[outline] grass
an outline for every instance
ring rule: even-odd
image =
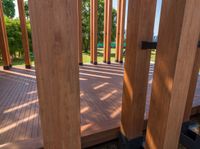
[[[83,63],[90,63],[90,51],[86,52],[83,52]],[[18,65],[24,65],[24,59],[22,58],[16,58],[14,59],[13,60],[13,66]],[[103,62],[103,51],[105,50],[101,49],[98,49],[97,56],[98,54],[98,59],[96,60],[100,63]],[[111,49],[111,62],[115,62],[115,55],[116,49]],[[154,49],[151,53],[151,62],[154,62],[155,60],[156,51]],[[31,58],[32,63],[34,63],[34,59],[32,55]],[[3,64],[1,59],[0,62],[0,66],[4,65]]]

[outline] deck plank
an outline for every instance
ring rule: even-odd
[[[119,131],[122,96],[123,76],[123,65],[117,64],[113,64],[109,65],[105,64],[93,65],[87,64],[89,65],[80,66],[80,86],[81,90],[80,94],[81,98],[81,120],[82,140],[86,140],[82,143],[86,146],[92,144],[91,140],[100,141],[106,138],[101,136],[102,132],[112,132],[107,137],[107,139],[111,138],[115,135],[116,136],[118,129]],[[22,66],[18,66],[8,71],[4,71],[0,66],[0,144],[5,144],[10,142],[14,142],[22,140],[41,138],[41,130],[39,118],[39,109],[35,76],[35,69],[25,70]],[[145,118],[147,118],[148,114],[150,99],[152,78],[154,67],[152,64],[150,70],[148,89]],[[195,99],[193,103],[193,107],[196,107],[200,105],[200,75],[199,77],[196,90]],[[199,109],[194,109],[193,112],[200,112]],[[91,136],[95,133],[97,138]]]

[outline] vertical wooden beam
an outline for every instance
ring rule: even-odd
[[[107,5],[107,32],[106,47],[106,51],[107,49],[106,56],[106,63],[109,64],[111,63],[110,58],[111,60],[111,41],[112,29],[111,31],[112,25],[112,0],[108,0]]]
[[[90,0],[90,47],[91,51],[90,49],[91,55],[91,63],[96,64],[97,64],[97,9],[98,1],[96,0]]]
[[[150,60],[150,50],[141,50],[141,41],[145,40],[150,41],[152,40],[153,34],[154,20],[155,16],[156,0],[135,0],[133,1],[129,1],[128,15],[127,38],[127,42],[126,57],[124,79],[123,96],[122,107],[121,128],[121,132],[126,138],[130,140],[141,135],[143,130],[144,114],[145,110],[146,98],[148,79]]]
[[[80,136],[80,97],[79,81],[78,56],[78,47],[77,43],[78,35],[77,25],[78,27],[77,0],[59,0],[59,2],[54,0],[29,0],[29,5],[31,22],[33,39],[33,46],[35,54],[36,70],[38,89],[39,95],[40,113],[44,144],[44,148],[49,149],[53,149],[57,148],[62,149],[81,149]]]
[[[118,53],[119,57],[118,59],[120,63],[123,63],[123,55],[124,41],[124,32],[125,20],[126,6],[126,0],[121,0],[121,12],[120,27],[120,31],[119,46],[119,52],[118,50],[119,54]]]
[[[106,43],[107,41],[107,13],[108,9],[107,8],[108,4],[108,0],[104,0],[104,51],[103,58],[103,62],[106,63],[106,57],[107,53],[106,55],[107,51]]]
[[[97,13],[98,5],[98,0],[93,0],[93,64],[95,64],[96,66],[97,62],[97,27],[98,27],[97,23],[98,17]]]
[[[0,1],[0,48],[2,53],[3,61],[4,69],[8,70],[9,68],[10,70],[11,62],[10,56],[9,49],[7,34],[5,24],[4,16],[3,11],[2,1]]]
[[[82,0],[78,0],[78,44],[79,58],[79,65],[83,65],[83,60],[82,49],[83,51],[82,46],[83,48],[82,43]]]
[[[118,4],[117,15],[117,23],[116,38],[116,50],[115,57],[115,61],[118,62],[119,61],[118,57],[119,59],[119,45],[120,31],[120,26],[121,12],[121,0],[118,0]]]
[[[24,0],[17,0],[18,4],[19,15],[21,28],[22,36],[22,43],[24,51],[25,66],[28,70],[29,69],[31,68],[30,53],[29,46],[29,42],[27,30],[26,23],[25,11],[24,4]]]
[[[93,63],[93,54],[94,56],[93,51],[94,51],[93,46],[93,33],[94,35],[93,30],[93,0],[90,0],[90,51],[91,63]]]
[[[200,12],[199,14],[200,6],[200,1],[192,0],[164,0],[163,3],[161,18],[156,61],[153,83],[152,89],[152,93],[149,116],[146,139],[146,149],[177,149],[184,113],[188,93],[189,89],[191,76],[197,50],[197,46],[200,29]]]
[[[184,118],[183,122],[184,120],[184,122],[189,120],[190,118],[191,113],[192,109],[193,102],[195,95],[196,88],[199,74],[200,64],[200,47],[197,51],[197,52],[194,65],[192,75],[191,77],[189,91],[187,97],[187,101],[185,111]]]

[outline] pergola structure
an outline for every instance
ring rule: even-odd
[[[24,55],[25,67],[28,69],[32,68],[31,67],[30,55],[29,44],[28,35],[26,25],[25,11],[24,4],[24,0],[17,0],[18,4],[19,15],[21,28],[22,36],[22,43],[24,51]],[[11,66],[12,68],[12,62],[9,50],[8,40],[7,35],[4,18],[3,12],[2,1],[0,4],[0,15],[1,19],[0,24],[1,28],[0,29],[0,38],[1,38],[0,42],[2,54],[3,59],[4,69],[8,70]]]
[[[156,58],[151,97],[150,109],[145,135],[143,136],[145,124],[144,123],[144,118],[150,62],[151,47],[147,45],[147,49],[142,48],[144,42],[148,42],[152,44],[156,5],[156,0],[129,0],[128,7],[127,40],[126,54],[124,68],[123,90],[120,134],[124,148],[132,148],[139,144],[138,148],[142,146],[145,137],[145,149],[177,149],[181,133],[182,124],[190,119],[193,99],[200,67],[200,51],[199,47],[200,25],[200,1],[194,0],[164,0],[162,6],[162,10]],[[82,64],[81,43],[81,23],[80,15],[81,1],[71,0],[60,0],[59,2],[55,0],[29,0],[29,4],[33,41],[33,47],[35,55],[37,83],[39,96],[40,114],[43,136],[44,148],[77,149],[81,148],[80,119],[80,100],[79,67],[76,62]],[[97,65],[97,0],[91,0],[91,18],[90,22],[91,30],[91,39],[90,43],[91,53],[91,62]],[[104,42],[105,48],[104,57],[104,61],[109,64],[110,60],[111,24],[112,4],[112,0],[105,0],[105,35]],[[126,0],[119,0],[117,35],[117,52],[116,61],[122,62],[122,57],[125,4]],[[5,69],[9,68],[11,63],[7,41],[5,25],[3,20],[2,5],[0,5],[1,32],[0,36]],[[20,18],[23,36],[24,46],[23,46],[26,51],[26,65],[30,64],[28,59],[27,32],[23,30],[26,22],[22,14]],[[18,0],[18,4],[23,4],[23,0]],[[23,12],[22,5],[19,5],[19,9]]]

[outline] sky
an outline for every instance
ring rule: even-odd
[[[161,10],[162,0],[157,0],[157,5],[156,14],[155,21],[154,32],[154,36],[157,36],[158,34],[159,27],[160,15]],[[117,9],[118,1],[119,0],[113,0],[113,8]],[[16,13],[16,17],[18,17],[18,13],[17,0],[15,0],[15,4],[16,8],[15,7]],[[127,26],[127,15],[126,16],[126,20],[125,27]],[[126,8],[126,13],[127,14],[128,8]],[[127,7],[128,5],[128,0],[127,1]]]

